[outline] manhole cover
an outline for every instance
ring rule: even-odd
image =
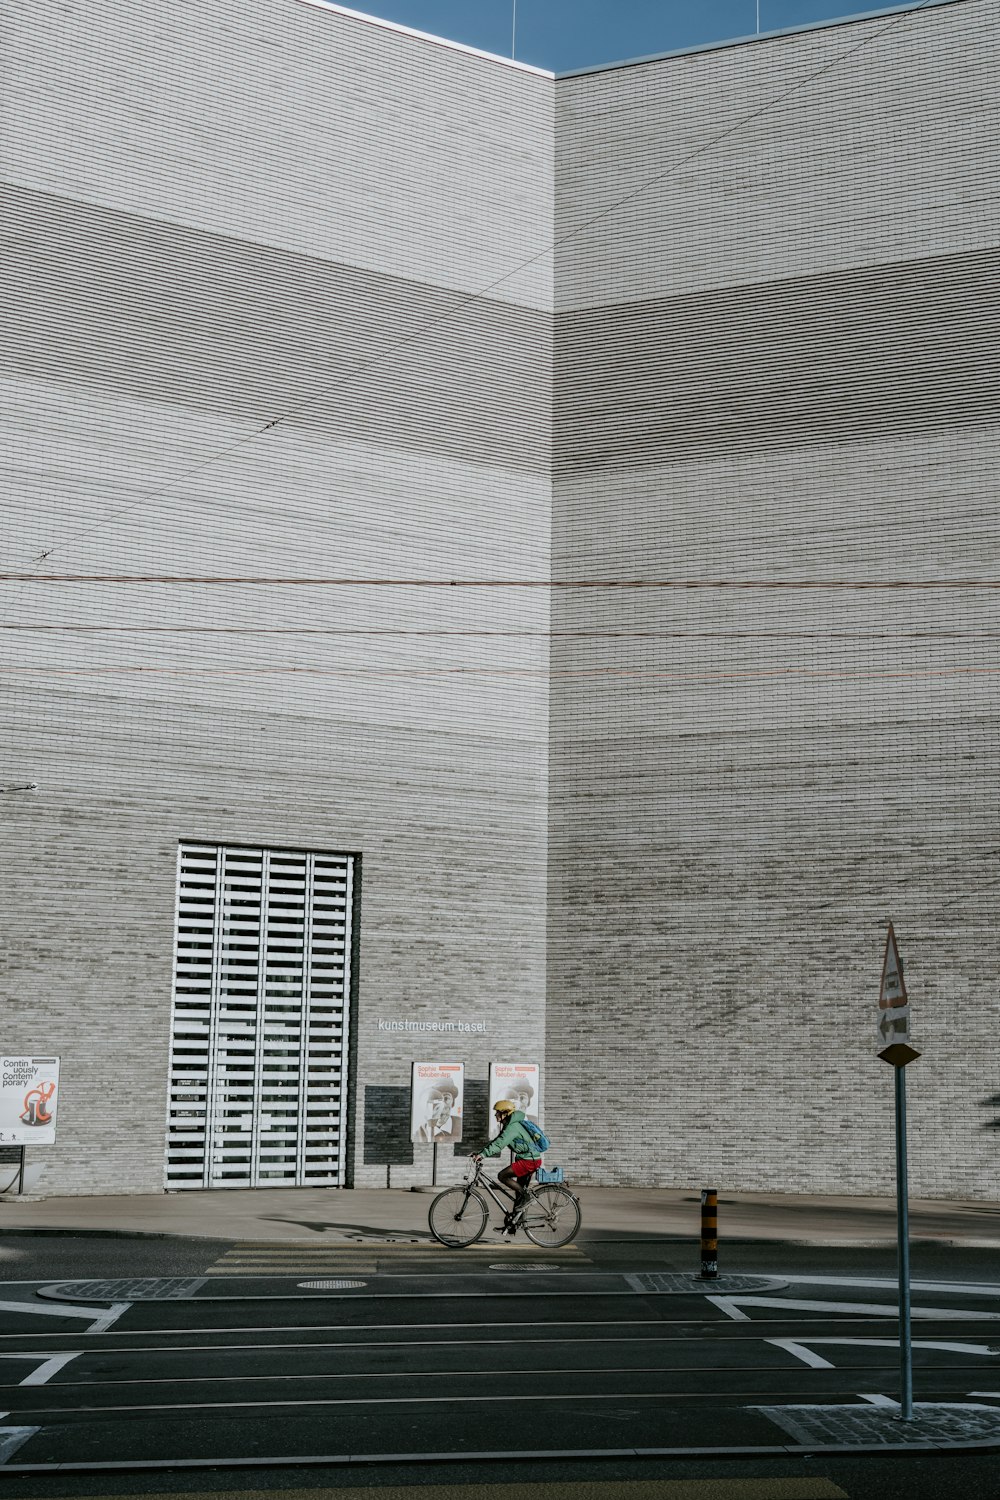
[[[367,1283],[361,1280],[331,1279],[302,1282],[298,1284],[300,1288],[314,1290],[340,1290],[355,1289],[365,1287]]]
[[[503,1271],[529,1271],[533,1272],[561,1270],[560,1266],[554,1266],[547,1263],[537,1263],[519,1262],[517,1263],[492,1263],[488,1268]]]

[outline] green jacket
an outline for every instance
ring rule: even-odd
[[[480,1154],[485,1158],[497,1157],[505,1147],[510,1147],[513,1151],[515,1160],[538,1160],[542,1156],[537,1144],[520,1125],[526,1115],[520,1110],[514,1112],[501,1133],[485,1147]]]

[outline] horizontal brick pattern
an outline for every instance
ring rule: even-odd
[[[994,1060],[981,1040],[996,1024],[998,845],[994,791],[1000,766],[997,590],[1000,533],[993,496],[1000,467],[994,205],[987,195],[997,143],[987,78],[996,65],[996,13],[975,1],[560,82],[557,94],[557,336],[553,577],[616,581],[617,587],[554,590],[551,696],[547,1047],[552,1066],[547,1120],[575,1172],[604,1180],[757,1190],[885,1193],[892,1189],[892,1078],[876,1056],[876,1004],[886,917],[896,922],[923,1058],[911,1068],[911,1188],[918,1195],[998,1197]],[[603,1125],[590,1142],[576,1136],[576,1101],[583,1093]]]
[[[543,253],[551,238],[553,88],[548,79],[292,0],[233,0],[229,3],[92,0],[81,9],[41,0],[29,9],[11,11],[4,38],[4,91],[0,127],[9,181],[43,192],[390,275],[467,292],[491,288],[503,300],[543,309],[552,307],[552,263]]]
[[[5,784],[35,780],[38,792],[6,796],[4,1046],[61,1054],[64,1086],[59,1142],[46,1157],[46,1192],[155,1191],[162,1186],[177,841],[359,852],[363,864],[351,1156],[355,1182],[385,1183],[378,1142],[365,1146],[365,1089],[407,1089],[414,1041],[378,1030],[378,1018],[476,1022],[461,1047],[473,1078],[514,1039],[533,1058],[544,1048],[544,916],[547,758],[546,597],[452,588],[449,580],[548,574],[551,265],[470,299],[551,238],[552,81],[292,2],[227,5],[41,8],[10,27],[7,264],[18,293],[3,379],[13,520],[3,539],[3,566],[34,578],[4,589]],[[268,584],[74,584],[49,580],[47,573],[281,577]],[[430,1180],[430,1148],[417,1146],[393,1172],[394,1185]],[[297,579],[441,579],[440,588],[297,583]]]
[[[995,119],[998,32],[991,0],[938,5],[558,81],[556,206],[560,247],[556,303],[561,311],[610,305],[962,253],[996,243],[995,183],[1000,161]]]
[[[995,376],[1000,359],[1000,251],[993,247],[971,253],[874,267],[561,314],[557,322],[556,467],[560,471],[633,467],[725,452],[741,453],[1000,422],[1000,394]]]
[[[5,257],[7,284],[17,312],[6,348],[10,367],[29,379],[55,381],[262,425],[273,421],[339,441],[443,452],[469,462],[549,472],[551,317],[542,313],[167,224],[15,189],[3,193],[0,208],[10,236]]]
[[[580,1180],[865,1193],[889,1189],[890,1078],[872,1054],[883,919],[896,922],[924,1056],[912,1072],[913,1191],[995,1197],[997,778],[997,577],[995,350],[995,12],[976,0],[555,82],[291,0],[70,9],[44,1],[7,30],[8,270],[20,278],[4,393],[13,502],[2,565],[28,577],[4,589],[5,785],[37,781],[38,791],[4,794],[5,1047],[60,1052],[64,1082],[60,1143],[46,1159],[48,1192],[155,1191],[162,1183],[176,844],[182,839],[347,851],[363,856],[352,1153],[356,1183],[427,1182],[431,1152],[399,1138],[413,1044],[378,1019],[478,1023],[460,1042],[475,1115],[491,1058],[516,1051],[545,1063],[547,1120],[559,1160]],[[73,583],[65,574],[132,574],[130,583]]]

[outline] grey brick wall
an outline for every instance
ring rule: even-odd
[[[965,3],[559,81],[557,88],[557,308],[553,574],[556,579],[660,580],[669,587],[554,590],[550,764],[548,1122],[574,1170],[609,1181],[861,1193],[891,1190],[891,1075],[874,1056],[874,1019],[886,917],[893,918],[905,958],[922,1058],[911,1070],[912,1189],[917,1194],[999,1196],[995,1110],[998,949],[996,903],[1000,880],[995,588],[1000,541],[995,499],[998,466],[996,202],[996,10]],[[595,1149],[575,1133],[579,1099],[624,1123]]]
[[[27,12],[9,4],[4,43],[5,85],[1,121],[8,180],[44,192],[174,224],[461,291],[477,291],[550,244],[553,84],[530,70],[498,63],[298,0],[234,0],[226,5],[185,0],[164,7],[145,0],[92,0],[79,8],[41,0]],[[552,261],[542,259],[497,290],[502,299],[542,309],[551,306]]]
[[[973,0],[558,81],[295,0],[67,8],[47,1],[5,16],[4,262],[16,312],[1,371],[10,503],[0,565],[24,579],[2,586],[3,784],[37,781],[38,791],[1,797],[4,1047],[63,1056],[62,1126],[44,1184],[52,1192],[155,1191],[162,1182],[176,843],[183,838],[361,852],[364,871],[352,1150],[355,1182],[400,1185],[429,1179],[430,1148],[408,1153],[395,1120],[415,1046],[378,1019],[466,1020],[487,1026],[456,1045],[479,1114],[490,1059],[515,1050],[547,1062],[546,1121],[564,1164],[584,1180],[861,1192],[889,1190],[891,1078],[872,1053],[883,918],[896,922],[925,1056],[911,1072],[914,1192],[996,1197],[997,784],[997,531],[995,9]],[[451,584],[554,577],[552,592]],[[602,1123],[595,1152],[579,1099]]]
[[[385,1183],[384,1169],[365,1148],[365,1089],[408,1087],[414,1041],[378,1030],[378,1018],[465,1020],[487,1025],[460,1044],[471,1078],[511,1045],[535,1058],[543,1048],[547,749],[546,598],[486,589],[396,587],[390,580],[547,576],[550,510],[551,263],[471,297],[552,239],[552,80],[289,0],[236,4],[11,8],[7,21],[5,256],[17,308],[3,367],[11,505],[2,568],[39,576],[4,589],[4,782],[37,781],[37,793],[3,797],[4,1047],[60,1052],[65,1083],[59,1142],[47,1157],[47,1192],[155,1191],[162,1185],[176,850],[179,838],[362,852],[364,867],[353,1156],[355,1182]],[[261,584],[55,582],[45,574],[281,578]],[[429,1179],[430,1148],[419,1148],[393,1184]],[[387,580],[366,586],[304,585],[307,578]]]

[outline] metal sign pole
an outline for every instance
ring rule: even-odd
[[[901,1420],[912,1421],[913,1415],[912,1362],[908,1211],[907,1153],[906,1130],[906,1083],[904,1066],[895,1066],[895,1111],[898,1265]]]
[[[432,1186],[437,1187],[438,1155],[438,1144],[435,1140],[432,1147],[433,1162],[432,1165]]]
[[[20,1148],[18,1175],[17,1195],[23,1194],[24,1188],[26,1149],[23,1144]]]
[[[880,1021],[878,1031],[882,1045],[878,1054],[881,1059],[893,1066],[895,1090],[895,1135],[896,1157],[898,1298],[900,1365],[900,1416],[903,1421],[913,1421],[912,1358],[908,1214],[905,1067],[921,1055],[910,1041],[910,1006],[903,975],[903,967],[891,921],[888,926],[879,997]]]

